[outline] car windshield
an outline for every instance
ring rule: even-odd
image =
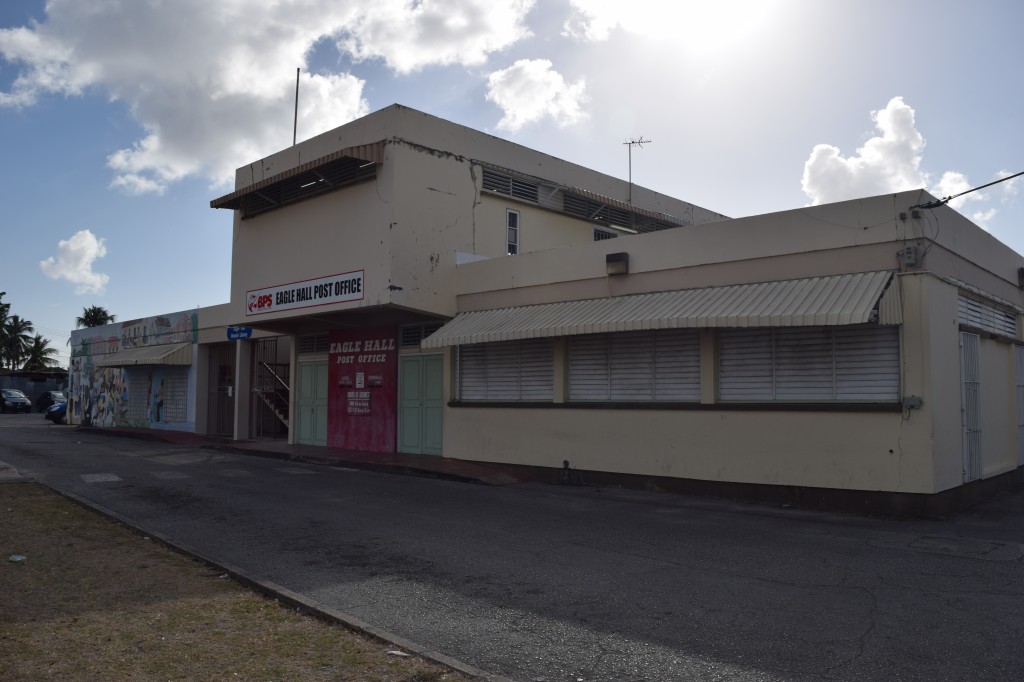
[[[9,398],[27,398],[21,391],[13,389],[3,389],[3,396]]]

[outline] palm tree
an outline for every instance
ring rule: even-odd
[[[84,308],[82,316],[76,317],[76,328],[87,327],[96,327],[115,322],[115,315],[110,314],[104,307],[94,305]]]
[[[8,348],[7,335],[6,327],[11,303],[3,303],[2,299],[7,293],[0,291],[0,367],[3,367],[6,361]]]
[[[58,351],[50,346],[50,340],[37,333],[27,349],[26,360],[23,367],[24,370],[38,371],[50,367],[56,366],[58,362],[54,357],[58,355]]]
[[[9,367],[15,369],[32,345],[32,335],[34,328],[31,321],[26,320],[17,315],[12,315],[7,320],[4,326],[7,358]]]

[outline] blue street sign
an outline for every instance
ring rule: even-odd
[[[227,340],[238,340],[247,339],[251,337],[253,331],[251,327],[243,326],[231,326],[227,328]]]

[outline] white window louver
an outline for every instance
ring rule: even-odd
[[[569,338],[569,401],[673,401],[686,402],[699,400],[700,382],[699,336],[695,330],[660,330],[653,331],[573,336]]]
[[[896,326],[851,326],[847,327],[799,327],[764,329],[732,329],[719,331],[719,398],[724,401],[836,402],[877,402],[896,401],[899,397],[899,334]]]
[[[1017,338],[1016,313],[1000,307],[993,303],[969,296],[961,293],[958,300],[958,318],[959,324],[975,329],[1011,338]]]
[[[554,395],[553,342],[549,339],[465,345],[458,348],[458,394],[460,400],[503,401],[551,401]]]

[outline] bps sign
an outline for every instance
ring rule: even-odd
[[[246,295],[246,315],[249,316],[364,299],[364,271],[360,270],[308,280],[248,291]]]

